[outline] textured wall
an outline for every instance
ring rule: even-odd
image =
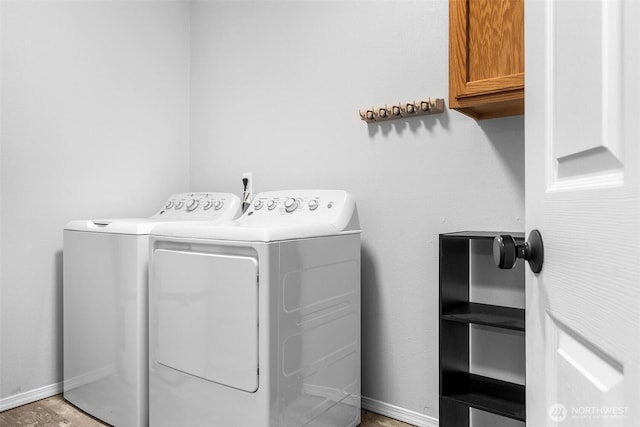
[[[71,219],[102,217],[149,216],[155,212],[169,193],[188,190],[188,161],[189,4],[174,2],[119,2],[1,1],[1,151],[2,247],[0,293],[0,407],[24,393],[62,382],[62,228]]]
[[[253,171],[256,191],[292,188],[343,188],[357,197],[363,235],[363,396],[437,418],[438,292],[438,233],[466,229],[523,230],[523,121],[521,117],[478,123],[455,112],[367,126],[356,114],[360,108],[428,97],[448,97],[448,1],[363,1],[153,2],[42,2],[2,1],[0,7],[2,124],[1,159],[2,245],[0,295],[0,400],[61,381],[61,229],[67,220],[85,217],[148,216],[168,193],[189,189],[239,192],[242,171]]]
[[[468,229],[523,230],[524,148],[522,117],[499,119],[479,123],[456,112],[373,125],[363,123],[356,112],[361,108],[428,97],[448,97],[448,1],[431,1],[273,2],[196,2],[192,3],[191,35],[191,190],[215,189],[239,192],[242,171],[253,171],[255,191],[294,188],[340,188],[352,192],[357,200],[363,232],[363,396],[434,417],[438,416],[438,233]]]

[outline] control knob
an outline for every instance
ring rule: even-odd
[[[173,200],[172,202],[171,200],[167,202],[165,206],[165,209],[171,209],[174,205]]]
[[[223,207],[224,203],[223,201],[218,201],[214,202],[214,209],[217,210],[221,209]]]
[[[285,201],[284,205],[286,213],[290,213],[296,210],[299,204],[298,200],[294,198],[289,198]]]
[[[313,211],[318,208],[319,204],[318,200],[314,199],[312,201],[311,199],[308,203],[309,210]]]
[[[184,201],[178,201],[176,202],[175,203],[175,209],[181,209],[184,203],[182,202]]]
[[[254,206],[255,210],[258,210],[262,208],[263,206],[263,201],[261,200],[257,200],[254,202]]]
[[[203,205],[203,209],[206,210],[210,209],[213,205],[213,202],[210,200],[206,200]]]
[[[277,205],[277,204],[276,200],[272,199],[267,203],[267,206],[269,210],[273,210]]]
[[[187,204],[186,209],[187,207],[187,211],[191,211],[195,210],[198,206],[199,205],[199,201],[195,199],[191,199]]]

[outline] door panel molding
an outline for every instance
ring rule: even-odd
[[[617,1],[601,2],[580,2],[583,12],[581,26],[589,31],[575,31],[574,2],[547,2],[546,7],[547,22],[545,27],[547,74],[548,78],[546,104],[549,129],[547,151],[552,168],[548,171],[548,191],[561,191],[590,189],[624,185],[624,142],[621,137],[622,62],[622,3]]]

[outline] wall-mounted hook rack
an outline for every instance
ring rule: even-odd
[[[380,107],[373,107],[363,110],[359,110],[359,114],[362,120],[368,123],[373,123],[391,120],[431,114],[435,114],[444,112],[444,99],[440,98],[433,100],[424,100],[387,105]]]

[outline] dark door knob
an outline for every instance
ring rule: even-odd
[[[529,266],[534,273],[539,273],[542,268],[544,257],[543,241],[540,232],[534,229],[528,237],[528,241],[518,244],[511,235],[499,235],[494,238],[493,249],[493,254],[494,260],[497,266],[502,269],[512,269],[517,259],[521,258],[529,262]]]

